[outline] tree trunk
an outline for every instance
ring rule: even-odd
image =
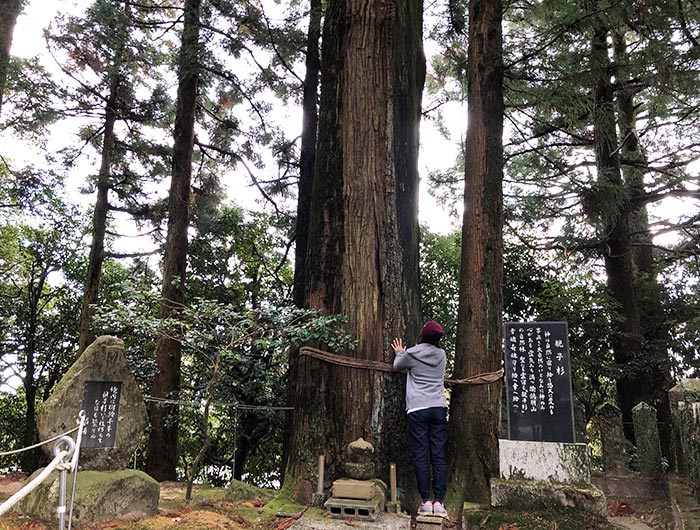
[[[179,78],[177,108],[174,130],[174,147],[172,176],[169,197],[168,231],[164,255],[162,297],[159,309],[159,318],[166,319],[181,308],[185,301],[185,287],[188,238],[190,191],[194,136],[194,127],[199,75],[199,20],[200,0],[186,0],[184,8],[184,24],[179,62]],[[151,407],[150,414],[152,429],[149,439],[146,471],[158,481],[176,480],[178,429],[178,407],[173,405]],[[152,388],[152,396],[158,398],[177,399],[180,383],[180,365],[181,345],[177,338],[160,335],[157,342],[156,355],[156,365],[157,369]]]
[[[454,377],[461,378],[500,369],[502,356],[503,264],[502,232],[503,220],[503,151],[502,140],[504,107],[503,98],[503,71],[501,23],[502,7],[500,0],[474,0],[469,3],[468,102],[469,111],[465,155],[465,186],[457,340]],[[454,387],[451,398],[448,449],[449,482],[446,502],[449,513],[459,521],[464,501],[488,503],[490,497],[490,477],[498,475],[498,435],[501,387],[499,382],[489,385],[466,385]]]
[[[36,403],[38,391],[36,377],[36,358],[39,305],[45,283],[49,273],[48,267],[35,263],[27,289],[28,314],[26,316],[26,329],[24,337],[24,347],[25,361],[23,381],[26,403],[26,408],[22,441],[22,446],[27,447],[38,442],[36,418]],[[22,454],[20,466],[24,472],[31,473],[39,467],[42,457],[42,452],[38,448]]]
[[[671,413],[668,391],[673,384],[667,348],[671,336],[661,303],[662,286],[658,282],[655,268],[651,235],[645,197],[644,175],[648,173],[648,162],[640,144],[636,128],[635,88],[629,81],[629,74],[623,70],[629,63],[625,33],[614,31],[612,35],[615,61],[618,66],[616,77],[621,85],[617,93],[618,128],[621,138],[621,156],[624,163],[622,167],[625,185],[630,191],[630,210],[629,217],[630,241],[636,273],[635,285],[639,288],[640,323],[643,340],[642,353],[645,359],[646,384],[638,386],[638,396],[635,404],[642,401],[656,408],[662,454],[673,463],[670,430]]]
[[[15,25],[23,4],[23,0],[0,0],[0,112],[2,108],[3,98],[5,92],[9,65],[10,53]]]
[[[316,139],[318,127],[318,89],[320,66],[319,46],[321,33],[322,9],[321,0],[311,0],[309,27],[307,37],[306,66],[303,95],[303,121],[299,167],[298,201],[296,223],[295,269],[294,280],[294,303],[299,307],[303,307],[305,300],[305,278],[306,274],[309,230],[309,220],[311,205],[311,192],[314,166],[316,157]]]
[[[616,119],[607,40],[609,31],[601,17],[596,17],[591,44],[591,67],[595,80],[594,96],[595,104],[593,119],[595,153],[599,194],[597,216],[604,233],[604,258],[608,291],[614,303],[612,322],[613,335],[611,343],[615,362],[619,370],[619,377],[617,381],[617,397],[623,420],[625,436],[633,442],[632,409],[637,402],[641,385],[638,379],[642,374],[633,368],[633,362],[640,357],[642,336],[633,255],[629,237],[629,195],[623,184],[617,152],[618,142]]]
[[[417,241],[408,236],[417,233],[417,211],[399,211],[399,196],[415,194],[420,100],[424,76],[421,33],[423,11],[420,1],[331,0],[327,3],[323,34],[322,80],[317,157],[312,187],[305,305],[331,313],[345,313],[358,344],[355,351],[344,353],[363,359],[391,362],[389,343],[394,335],[413,338],[419,326],[418,287],[413,274],[406,274],[404,263],[417,263]],[[375,446],[376,476],[388,480],[389,462],[397,462],[403,490],[410,482],[402,375],[336,366],[312,358],[292,356],[291,402],[295,406],[286,481],[292,482],[295,499],[308,502],[315,488],[317,456],[322,453],[326,459],[326,478],[329,483],[343,473],[345,446],[361,436]]]
[[[106,110],[101,159],[101,164],[98,176],[96,201],[93,213],[92,226],[92,239],[85,282],[79,325],[79,342],[78,355],[79,357],[94,340],[94,335],[91,329],[92,322],[95,312],[95,306],[98,301],[100,284],[104,259],[104,243],[107,226],[107,219],[109,211],[109,199],[112,155],[116,139],[114,129],[116,121],[116,112],[114,106],[116,102],[116,94],[119,81],[115,79],[111,84],[110,93]]]

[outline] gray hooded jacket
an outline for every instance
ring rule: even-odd
[[[406,410],[411,411],[417,409],[433,407],[447,407],[446,402],[444,384],[444,379],[446,363],[446,356],[444,350],[428,343],[420,343],[404,351],[397,351],[393,364],[394,371],[407,371],[406,396]]]

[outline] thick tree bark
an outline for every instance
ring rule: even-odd
[[[158,316],[164,320],[180,309],[185,301],[185,287],[188,238],[191,175],[194,140],[194,128],[199,78],[199,22],[200,0],[186,0],[184,8],[184,24],[179,63],[179,78],[177,108],[174,130],[174,147],[172,177],[169,198],[168,230],[164,256],[162,296]],[[151,407],[150,414],[152,429],[149,439],[146,471],[158,481],[176,479],[178,431],[178,407],[173,405]],[[152,396],[159,398],[177,399],[180,383],[180,367],[181,345],[177,338],[161,335],[157,340],[156,359],[157,370],[152,387]]]
[[[504,107],[503,98],[503,71],[501,23],[502,5],[500,0],[472,0],[469,4],[468,99],[469,111],[465,153],[465,186],[457,341],[454,377],[461,378],[500,369],[502,356],[503,264],[502,234],[503,218],[503,151],[502,140]],[[469,385],[454,387],[451,398],[448,449],[449,482],[446,502],[449,513],[458,520],[465,501],[488,503],[490,496],[490,477],[498,475],[498,437],[501,385],[499,381],[490,385]]]
[[[600,17],[596,17],[596,24],[593,30],[590,61],[595,83],[594,94],[595,105],[593,118],[594,140],[598,185],[601,196],[596,213],[604,233],[604,260],[609,294],[615,303],[612,320],[613,335],[611,343],[615,362],[620,371],[617,383],[617,396],[622,415],[626,438],[633,441],[632,409],[637,402],[641,384],[638,379],[642,374],[633,369],[633,363],[641,354],[642,334],[633,255],[629,237],[629,199],[624,188],[617,152],[618,142],[616,118],[607,41],[609,30]]]
[[[422,9],[420,1],[333,0],[327,3],[323,34],[322,81],[317,151],[311,202],[305,305],[331,313],[347,314],[350,328],[358,342],[356,350],[345,354],[368,360],[392,361],[389,345],[392,337],[407,334],[410,341],[419,325],[417,282],[404,269],[404,263],[417,263],[417,237],[414,244],[411,234],[417,233],[417,210],[398,212],[400,194],[415,194],[420,98],[424,76],[421,33]],[[345,446],[360,436],[374,444],[377,475],[388,480],[389,462],[397,462],[402,488],[407,489],[411,477],[407,446],[402,375],[335,366],[306,357],[291,356],[294,415],[286,480],[292,482],[295,499],[307,502],[315,489],[317,455],[323,453],[326,459],[326,478],[329,484],[343,472]],[[412,203],[400,206],[412,210]]]
[[[645,359],[645,384],[638,386],[639,393],[635,404],[641,401],[656,407],[662,453],[672,463],[670,427],[671,415],[668,391],[673,384],[667,348],[670,338],[660,299],[662,289],[657,280],[648,214],[646,210],[644,177],[648,172],[648,162],[640,144],[636,128],[635,95],[634,85],[629,82],[629,75],[624,69],[629,63],[626,40],[623,32],[612,32],[615,62],[618,66],[616,77],[621,85],[617,92],[618,129],[621,137],[621,153],[624,182],[630,194],[629,228],[636,277],[635,284],[638,288],[641,330],[644,338],[641,352]]]
[[[0,0],[0,112],[2,108],[3,98],[6,87],[11,47],[13,38],[14,30],[17,18],[22,9],[23,4],[23,0]]]

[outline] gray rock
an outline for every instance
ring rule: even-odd
[[[152,516],[157,513],[160,489],[159,483],[142,471],[132,470],[119,471],[78,471],[73,514],[73,524],[81,528],[86,528],[98,522],[118,519],[132,521]],[[55,522],[57,515],[59,484],[59,473],[53,473],[50,477],[19,503],[18,508],[21,513],[46,521]],[[69,474],[67,478],[68,487],[67,510],[70,504],[70,492],[72,488],[73,475]],[[40,472],[40,469],[30,479]]]
[[[137,447],[148,423],[147,413],[142,396],[134,378],[126,364],[123,341],[114,337],[101,336],[85,350],[81,356],[71,367],[55,387],[51,395],[41,406],[38,414],[37,421],[40,440],[45,440],[75,427],[78,414],[83,405],[85,383],[89,381],[111,381],[121,382],[116,433],[113,447],[82,448],[80,454],[80,470],[118,470],[126,467],[132,454]],[[47,444],[42,447],[49,457],[53,458],[53,444]]]
[[[545,481],[515,480],[491,479],[491,506],[506,507],[511,509],[532,510],[547,508],[558,505],[605,517],[607,506],[605,495],[593,485],[582,485],[562,484]]]

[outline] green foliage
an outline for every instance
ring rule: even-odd
[[[22,424],[26,404],[22,391],[16,392],[4,391],[0,393],[0,452],[12,451],[21,448],[21,445],[17,430],[17,426]],[[0,458],[0,473],[4,474],[10,471],[16,471],[20,469],[20,454],[15,455],[5,456]]]
[[[424,225],[421,229],[420,254],[420,269],[421,303],[423,321],[436,320],[442,325],[446,333],[441,341],[441,345],[448,355],[448,372],[452,368],[456,343],[458,302],[459,294],[460,248],[461,235],[458,231],[447,235],[431,233]],[[409,341],[417,339],[410,336]]]
[[[67,280],[61,273],[81,259],[81,247],[80,216],[54,196],[51,202],[36,207],[32,214],[24,214],[14,209],[2,210],[0,214],[0,315],[3,325],[0,329],[0,370],[3,388],[21,388],[22,399],[15,405],[23,405],[22,418],[8,434],[17,446],[29,445],[35,440],[34,423],[35,406],[45,399],[68,365],[74,353],[76,326],[75,316],[80,296],[80,286]],[[38,463],[38,453],[26,453],[20,457],[23,471],[31,471]],[[16,408],[1,408],[0,421],[16,418]]]
[[[214,484],[225,482],[229,479],[234,456],[242,444],[242,436],[249,437],[249,453],[245,455],[244,471],[250,481],[262,485],[269,485],[278,479],[284,418],[287,359],[290,349],[309,343],[324,343],[335,349],[352,348],[354,344],[348,331],[344,327],[346,318],[336,315],[323,315],[317,311],[272,305],[262,309],[243,309],[233,304],[198,298],[180,310],[175,317],[161,322],[156,315],[144,313],[129,301],[116,300],[110,308],[101,308],[96,317],[98,327],[107,324],[110,328],[133,329],[144,336],[166,334],[182,342],[182,384],[178,400],[187,403],[180,406],[181,458],[186,469],[203,444],[202,413],[210,392],[213,406],[209,422],[213,442],[205,455],[204,471],[206,480]],[[129,357],[136,356],[136,352],[128,352]]]

